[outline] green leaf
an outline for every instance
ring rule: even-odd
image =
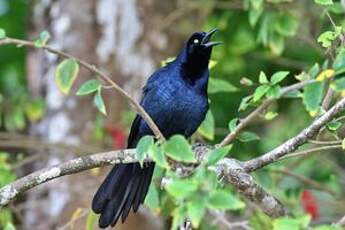
[[[232,119],[229,123],[228,126],[228,127],[231,133],[232,132],[233,132],[237,126],[239,119],[237,118]]]
[[[313,1],[317,4],[324,5],[332,5],[333,3],[333,1],[331,0],[315,0]]]
[[[306,229],[310,221],[310,216],[302,216],[301,218],[295,219],[288,217],[284,217],[276,219],[273,222],[273,230],[297,230]]]
[[[222,79],[215,78],[211,78],[209,79],[208,88],[208,93],[212,93],[229,92],[234,92],[238,91],[238,88],[231,84],[227,81]]]
[[[251,227],[256,230],[262,230],[273,229],[272,223],[272,219],[265,214],[261,211],[256,211],[254,215],[253,214],[249,221]]]
[[[185,162],[196,162],[192,149],[185,137],[181,135],[174,135],[174,136],[170,138],[167,142],[164,143],[164,150],[168,156],[175,160]]]
[[[268,84],[269,82],[266,75],[263,71],[260,71],[259,78],[259,83],[262,84]]]
[[[345,147],[345,137],[342,141],[342,148],[344,151]]]
[[[283,52],[285,44],[284,42],[284,38],[280,35],[277,33],[273,33],[269,38],[269,46],[273,54],[278,55],[279,55]]]
[[[44,101],[44,100],[40,99],[42,100],[37,99],[37,100],[32,101],[25,104],[25,113],[28,119],[32,122],[36,122],[43,117],[46,110],[46,105]]]
[[[38,38],[35,42],[35,46],[38,48],[42,48],[41,47],[45,46],[50,38],[50,35],[48,31],[44,31],[40,33],[40,35],[39,40]]]
[[[266,95],[268,98],[272,98],[277,99],[280,97],[281,87],[278,85],[274,85],[267,91]]]
[[[341,77],[343,78],[340,78],[331,83],[331,86],[333,90],[340,92],[345,90],[345,77]]]
[[[199,128],[198,129],[198,133],[202,135],[204,137],[209,140],[214,140],[215,132],[215,120],[213,114],[211,110],[208,110],[208,111],[204,120],[201,124]]]
[[[171,230],[175,230],[179,229],[179,227],[183,222],[185,217],[187,213],[186,213],[187,211],[185,207],[186,206],[179,206],[177,208],[176,207],[172,213],[173,217],[172,226],[171,225]]]
[[[256,9],[254,9],[250,10],[249,13],[249,22],[252,27],[254,27],[257,23],[260,18],[261,14],[262,16],[263,11],[263,7],[260,8]]]
[[[310,79],[309,73],[308,75],[307,73],[303,71],[297,75],[295,75],[295,78],[300,81],[305,81]]]
[[[6,33],[4,29],[0,28],[0,40],[6,38]]]
[[[310,114],[311,116],[315,116],[319,109],[320,104],[322,100],[323,92],[323,86],[322,82],[316,82],[307,85],[304,87],[303,98],[303,104],[305,105],[306,109]]]
[[[248,142],[258,140],[261,138],[256,134],[252,132],[246,132],[246,131],[241,133],[240,134],[237,138],[238,139],[242,142]]]
[[[136,147],[136,155],[139,162],[142,167],[144,162],[145,157],[146,157],[153,146],[154,145],[154,141],[152,136],[147,136],[149,135],[142,137],[139,141]]]
[[[272,18],[271,14],[264,14],[263,18],[259,27],[258,38],[258,40],[262,42],[265,46],[269,43],[268,42],[269,35],[271,31],[270,26],[272,23]]]
[[[333,41],[340,35],[341,31],[341,27],[337,27],[336,30],[337,31],[326,31],[321,34],[318,38],[317,40],[322,46],[326,48],[330,47]]]
[[[218,63],[217,61],[211,59],[210,61],[209,59],[209,65],[208,66],[209,70],[213,69]]]
[[[168,184],[165,188],[169,194],[178,199],[182,199],[188,197],[189,197],[198,189],[197,184],[193,183],[191,180],[187,179],[181,180],[183,179],[176,179],[169,183]]]
[[[327,6],[327,9],[330,13],[338,15],[342,15],[344,11],[342,5],[342,3],[338,2],[336,2],[332,5]]]
[[[16,230],[15,226],[11,223],[9,222],[8,222],[5,227],[4,230]]]
[[[94,79],[90,80],[89,80],[82,84],[82,85],[77,92],[76,95],[80,96],[81,95],[86,95],[92,93],[96,91],[101,87],[101,83],[97,80]]]
[[[282,13],[276,18],[275,23],[275,29],[280,35],[287,36],[293,36],[296,34],[298,27],[298,20],[293,16],[287,13]]]
[[[338,54],[335,60],[333,66],[333,68],[335,71],[336,76],[337,74],[341,74],[345,72],[345,50],[344,50]]]
[[[151,149],[153,151],[149,151],[149,154],[153,159],[157,165],[161,167],[166,169],[169,168],[169,165],[167,161],[164,153],[162,149],[163,148],[158,147],[154,145],[153,145]]]
[[[337,121],[332,121],[327,124],[327,128],[332,131],[336,131],[337,130],[341,127],[342,123]]]
[[[173,57],[169,57],[165,59],[166,60],[161,61],[161,67],[167,66],[167,65],[172,62],[177,58]]]
[[[107,114],[106,109],[101,93],[101,88],[99,88],[96,93],[94,99],[94,104],[99,111],[103,114],[105,115]]]
[[[309,76],[314,79],[314,77],[315,79],[320,71],[320,67],[318,63],[315,63],[310,69],[308,72]]]
[[[272,85],[274,85],[280,82],[286,78],[288,76],[289,72],[287,71],[281,71],[274,73],[270,80]]]
[[[206,211],[206,205],[207,199],[206,201],[205,197],[199,195],[195,195],[197,196],[192,197],[190,201],[188,202],[187,207],[187,212],[188,216],[190,219],[194,228],[196,229],[198,228],[203,217]]]
[[[243,98],[242,99],[238,110],[241,111],[247,109],[247,108],[250,104],[250,101],[253,97],[253,95],[248,95],[250,96],[247,96]]]
[[[343,228],[338,225],[319,225],[321,226],[317,226],[312,229],[314,230],[343,230]]]
[[[270,111],[266,113],[264,117],[265,117],[266,120],[271,120],[275,118],[278,114],[278,113]]]
[[[248,78],[244,77],[242,77],[240,81],[240,84],[243,85],[248,86],[252,86],[254,84],[252,80]]]
[[[145,205],[146,205],[152,210],[158,213],[160,210],[159,194],[155,185],[153,184],[150,185],[148,193],[145,199]]]
[[[253,101],[256,102],[260,100],[268,91],[270,88],[270,86],[268,85],[259,85],[261,86],[257,87],[254,93]]]
[[[62,93],[67,94],[68,94],[74,82],[75,81],[79,71],[79,66],[77,62],[73,59],[67,59],[63,61],[57,66],[55,73],[55,80],[58,87]]]
[[[7,130],[12,131],[19,130],[23,130],[25,127],[25,115],[22,107],[20,106],[16,106],[10,113],[6,113],[5,116],[5,126]]]
[[[251,6],[255,9],[263,8],[264,2],[264,0],[250,0]]]
[[[87,216],[86,222],[86,226],[85,229],[88,230],[94,230],[96,227],[96,225],[98,221],[98,215],[96,214],[92,211],[91,210]]]
[[[219,160],[223,159],[228,153],[232,147],[232,145],[229,145],[221,148],[217,148],[209,151],[207,155],[205,163],[208,165],[212,165],[216,164]]]
[[[212,193],[210,197],[210,199],[208,205],[211,208],[221,210],[236,210],[241,209],[245,207],[245,204],[231,193],[230,191],[222,190],[216,190],[218,191]]]
[[[324,81],[334,76],[335,72],[333,69],[326,69],[324,70],[319,74],[318,75],[316,78],[316,81]]]

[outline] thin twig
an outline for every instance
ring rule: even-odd
[[[338,149],[342,149],[342,145],[330,145],[328,146],[324,146],[312,148],[296,152],[292,153],[291,153],[280,158],[282,160],[283,160],[295,157],[305,157],[316,152],[318,152],[327,150]]]
[[[265,111],[268,106],[275,100],[273,99],[267,99],[263,101],[263,103],[248,115],[245,118],[241,119],[239,123],[234,130],[227,135],[218,146],[221,147],[231,143],[239,134],[242,130],[244,128],[257,118],[263,111]],[[297,90],[302,88],[306,85],[315,82],[315,80],[307,80],[309,81],[305,81],[294,84],[290,86],[284,87],[281,91],[281,95],[283,95],[293,90]]]
[[[345,98],[343,98],[330,109],[322,115],[314,120],[311,125],[304,129],[299,134],[285,142],[271,151],[263,155],[250,160],[244,162],[244,167],[247,172],[251,172],[258,169],[278,160],[278,159],[283,157],[289,153],[295,151],[298,147],[302,145],[315,136],[321,128],[334,118],[337,114],[345,109]]]
[[[162,141],[166,140],[163,135],[157,126],[149,115],[137,101],[132,98],[129,94],[118,85],[108,76],[100,70],[95,66],[88,63],[74,56],[46,45],[45,45],[40,48],[42,49],[59,56],[65,58],[69,58],[73,59],[86,69],[94,73],[99,76],[112,86],[116,91],[128,101],[132,104],[136,111],[146,122],[151,129],[155,136]],[[0,45],[14,44],[20,46],[24,46],[28,47],[37,48],[33,42],[29,41],[11,38],[6,38],[0,41]]]
[[[341,144],[342,142],[341,140],[337,141],[339,140],[333,141],[329,141],[313,140],[308,140],[309,143],[317,145],[332,145]]]

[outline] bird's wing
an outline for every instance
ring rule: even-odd
[[[167,69],[168,71],[167,67],[162,67],[153,73],[148,79],[146,84],[143,88],[143,99],[147,93],[158,84],[160,84],[161,80],[166,77],[167,77],[166,71],[167,73]]]
[[[128,137],[127,144],[128,148],[132,148],[136,147],[137,142],[139,137],[138,138],[139,129],[142,118],[138,115],[137,115],[134,120],[131,127],[130,133]]]
[[[140,134],[139,130],[142,120],[141,116],[137,114],[132,124],[129,136],[128,137],[127,144],[128,148],[135,148],[138,141],[140,139],[139,132]],[[145,99],[145,97],[154,86],[156,81],[159,80],[160,76],[160,70],[158,70],[149,77],[146,84],[143,88],[143,93],[142,91],[143,96],[140,104],[143,106],[143,102]],[[145,109],[144,107],[145,111],[147,108]]]

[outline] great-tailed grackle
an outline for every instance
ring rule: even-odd
[[[211,36],[218,30],[214,29],[209,32],[197,32],[192,34],[179,54],[174,61],[156,71],[148,80],[146,85],[143,89],[143,97],[141,103],[143,107],[155,122],[165,137],[169,137],[175,134],[181,134],[189,138],[196,130],[205,117],[208,107],[207,89],[209,74],[208,65],[213,46],[220,44],[220,42],[214,42],[210,41]],[[136,212],[145,199],[151,180],[155,165],[154,163],[146,163],[142,169],[138,163],[115,165],[106,178],[98,190],[93,199],[92,208],[94,212],[100,214],[99,227],[104,228],[110,225],[114,226],[117,222],[120,216],[125,220],[131,208]],[[128,148],[135,148],[141,137],[153,134],[144,120],[138,114],[133,122],[128,140]]]

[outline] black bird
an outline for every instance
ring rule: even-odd
[[[175,134],[179,134],[189,137],[193,134],[204,119],[209,106],[208,105],[207,88],[209,76],[208,66],[213,46],[220,44],[220,42],[214,42],[210,41],[211,36],[218,30],[214,29],[209,32],[196,32],[192,34],[179,54],[174,61],[156,71],[148,80],[143,90],[142,106],[153,119],[161,131],[163,135],[167,138]],[[94,212],[100,214],[99,225],[102,229],[108,226],[115,226],[121,215],[123,223],[128,215],[132,207],[135,213],[144,201],[150,185],[155,165],[154,163],[146,163],[143,168],[137,163],[115,165],[102,184],[95,195],[92,202],[92,208]],[[140,138],[146,135],[154,135],[149,127],[141,117],[137,115],[132,125],[128,140],[128,148],[135,148]]]

